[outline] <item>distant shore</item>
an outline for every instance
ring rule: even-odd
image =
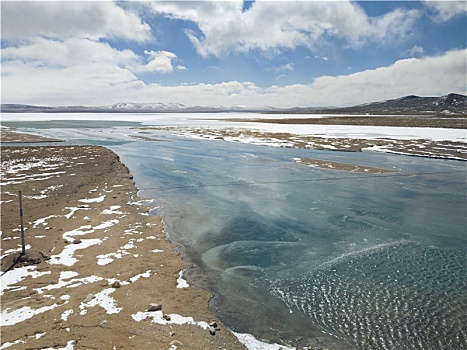
[[[1,143],[5,144],[14,143],[31,143],[54,142],[63,142],[63,140],[43,137],[42,136],[24,133],[20,133],[12,131],[7,128],[2,127],[0,130],[1,134]]]
[[[343,125],[366,126],[410,127],[437,128],[467,129],[467,115],[437,115],[370,115],[366,116],[348,115],[320,117],[300,118],[294,118],[289,115],[286,118],[276,119],[263,118],[259,119],[236,119],[235,121],[242,122],[251,122],[281,124],[305,124],[328,125]]]

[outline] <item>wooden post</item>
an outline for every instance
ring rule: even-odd
[[[21,255],[25,255],[26,253],[25,247],[24,228],[23,214],[22,201],[22,193],[23,192],[19,191],[19,211],[20,215],[21,231],[21,236],[22,250]]]

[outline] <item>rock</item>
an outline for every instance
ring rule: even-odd
[[[74,239],[73,242],[74,244],[78,244],[82,243],[82,240],[80,239]]]
[[[148,311],[158,311],[162,310],[162,306],[161,304],[152,303],[150,304],[149,304],[147,312]]]
[[[111,286],[113,288],[119,288],[121,287],[121,283],[118,281],[114,281]]]
[[[162,317],[164,320],[169,321],[171,320],[171,316],[169,315],[164,314]]]
[[[170,342],[170,345],[173,346],[181,346],[183,345],[180,341],[176,340],[174,340]]]
[[[86,303],[90,302],[91,300],[95,298],[95,295],[91,293],[87,295],[83,302]]]
[[[213,337],[216,333],[216,329],[215,328],[210,326],[209,328],[209,332]]]
[[[217,324],[216,321],[214,321],[210,323],[209,326],[216,329],[217,328]]]
[[[46,260],[49,260],[50,258],[50,256],[49,256],[45,253],[44,252],[40,252],[41,256]]]
[[[28,262],[30,259],[28,254],[27,253],[25,254],[21,254],[19,257],[19,261],[22,262]]]
[[[175,332],[171,332],[169,333],[171,337],[175,336]]]

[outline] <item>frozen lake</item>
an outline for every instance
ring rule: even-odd
[[[210,307],[235,331],[291,345],[305,344],[318,338],[343,349],[467,349],[466,336],[466,214],[467,210],[466,183],[467,170],[464,162],[410,157],[373,152],[349,153],[272,147],[179,137],[166,131],[150,130],[144,135],[164,142],[131,139],[127,135],[136,133],[132,126],[109,121],[123,116],[106,116],[106,122],[94,120],[102,115],[94,115],[85,123],[37,123],[38,119],[27,123],[29,131],[66,140],[73,143],[106,145],[117,153],[133,174],[141,196],[152,199],[153,213],[163,216],[170,238],[181,245],[183,251],[198,266],[188,273],[191,282],[208,290],[214,295]],[[299,156],[394,169],[396,174],[364,174],[310,168],[293,162]],[[134,120],[157,125],[204,125],[205,121],[192,121],[189,116],[136,116]],[[403,128],[380,128],[371,130],[359,129],[359,134],[398,133],[400,137],[411,137],[417,130],[395,130]],[[463,138],[454,131],[447,131],[452,139]],[[331,128],[327,131],[345,134],[345,129]]]

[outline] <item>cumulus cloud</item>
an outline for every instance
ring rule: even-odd
[[[143,69],[149,72],[167,73],[171,73],[174,68],[172,64],[172,60],[178,57],[174,53],[166,51],[144,51],[145,54],[149,55],[150,59],[149,63]]]
[[[39,36],[50,38],[59,38],[82,37],[91,39],[108,38],[120,38],[140,42],[151,40],[151,31],[149,25],[143,21],[137,14],[123,9],[113,2],[109,1],[1,1],[2,40],[24,40]]]
[[[467,63],[467,50],[454,50],[439,56],[424,57],[419,59],[413,58],[400,60],[389,66],[360,72],[344,76],[324,76],[316,79],[310,86],[314,98],[327,104],[334,105],[338,104],[344,105],[389,99],[414,94],[425,96],[437,96],[453,92],[465,94],[467,87],[466,77]]]
[[[311,84],[297,84],[282,86],[275,85],[265,88],[258,87],[253,82],[231,82],[219,84],[197,84],[185,86],[164,87],[151,85],[147,87],[150,95],[157,92],[157,96],[170,97],[166,102],[177,101],[190,105],[268,105],[277,107],[312,106],[346,106],[400,97],[413,94],[424,96],[438,96],[447,94],[451,92],[465,94],[467,88],[466,84],[467,50],[454,50],[439,56],[406,59],[400,60],[389,66],[336,77],[326,76],[315,79]]]
[[[434,20],[438,22],[445,22],[449,20],[458,15],[465,14],[467,11],[467,6],[465,1],[439,1],[425,0],[424,4],[432,10],[434,11]]]
[[[104,105],[123,101],[150,102],[157,96],[157,102],[177,102],[190,105],[268,105],[277,107],[312,106],[345,106],[399,97],[411,94],[426,96],[438,96],[452,92],[466,94],[466,84],[467,50],[454,50],[438,56],[404,59],[388,66],[341,76],[322,76],[307,84],[298,84],[282,86],[259,87],[252,82],[243,82],[233,81],[214,84],[184,84],[176,86],[164,86],[156,84],[147,84],[137,78],[122,62],[130,64],[133,60],[124,58],[116,59],[121,65],[116,64],[110,60],[98,62],[97,60],[83,64],[66,67],[35,65],[28,64],[21,60],[8,60],[2,64],[2,103],[20,103],[58,105],[69,104],[92,105]]]
[[[2,65],[2,103],[26,103],[42,105],[92,105],[104,103],[119,97],[123,98],[125,91],[134,93],[139,88],[143,87],[143,83],[137,80],[136,76],[127,69],[105,63],[92,63],[67,67],[35,66],[19,61],[12,61]]]
[[[150,2],[154,12],[170,17],[194,22],[199,27],[199,32],[190,29],[185,32],[201,56],[218,55],[230,52],[247,52],[253,50],[259,50],[263,52],[275,52],[286,49],[293,49],[299,46],[303,46],[313,50],[329,37],[335,37],[345,41],[349,47],[357,48],[371,41],[382,42],[404,38],[410,34],[415,21],[419,16],[419,11],[397,9],[380,17],[369,17],[357,3],[348,1],[329,2],[321,1],[255,1],[248,10],[243,11],[243,1],[237,1],[173,2]]]
[[[13,46],[7,47],[1,50],[2,59],[3,61],[2,66],[4,66],[6,61],[18,60],[28,62],[32,65],[58,67],[68,67],[76,65],[86,65],[92,63],[102,63],[124,67],[130,67],[139,65],[140,58],[132,51],[128,49],[122,50],[118,50],[112,47],[108,43],[82,38],[74,38],[63,40],[57,40],[34,37],[22,46]]]

